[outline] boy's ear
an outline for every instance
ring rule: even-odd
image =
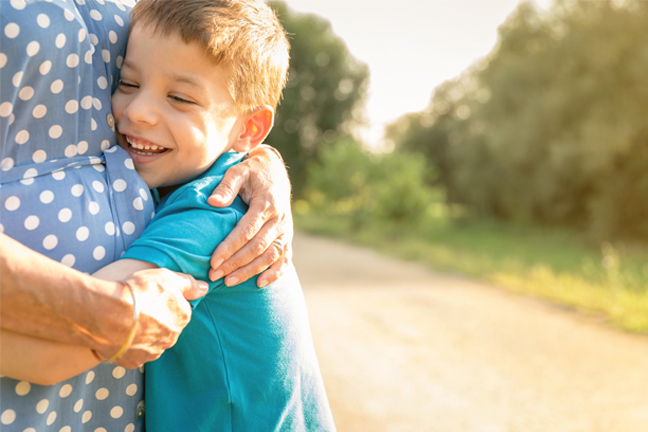
[[[250,150],[262,143],[269,133],[273,126],[274,118],[274,110],[269,106],[265,105],[255,108],[245,119],[245,130],[238,138],[232,147],[233,150],[239,152],[245,152]]]

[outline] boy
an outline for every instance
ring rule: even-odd
[[[94,274],[105,279],[120,280],[139,270],[164,267],[208,281],[210,254],[243,215],[246,207],[239,198],[228,209],[213,208],[205,202],[227,168],[241,160],[245,153],[263,141],[273,125],[274,111],[284,86],[288,64],[288,41],[276,17],[263,0],[141,0],[133,9],[127,52],[112,102],[120,146],[129,153],[136,168],[149,187],[163,193],[156,215],[139,239],[133,243],[123,258]],[[310,336],[304,299],[293,267],[278,282],[260,291],[253,280],[229,288],[220,280],[210,283],[210,292],[200,300],[193,300],[193,317],[175,346],[146,367],[146,426],[149,431],[288,431],[335,430]],[[96,364],[86,353],[77,357],[78,373]]]
[[[120,261],[100,271],[119,279],[135,270],[159,266],[207,280],[211,251],[231,231],[246,209],[240,198],[230,208],[213,210],[205,201],[228,167],[242,159],[245,153],[263,141],[273,125],[274,111],[284,85],[288,63],[288,44],[285,33],[270,8],[261,1],[203,0],[162,1],[144,0],[133,8],[129,41],[119,84],[112,101],[120,145],[128,151],[139,174],[151,188],[168,189],[157,209],[157,215]],[[292,268],[280,281],[260,291],[254,281],[227,288],[221,280],[210,284],[211,293],[194,302],[193,318],[174,347],[146,367],[146,423],[148,431],[281,430],[334,430],[310,336],[304,301],[296,274]],[[223,238],[213,235],[220,230]]]

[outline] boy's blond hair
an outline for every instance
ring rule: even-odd
[[[275,110],[281,97],[281,93],[285,85],[289,58],[289,44],[284,30],[272,9],[262,0],[141,0],[132,8],[130,30],[136,23],[152,28],[154,32],[168,36],[177,33],[185,43],[198,43],[216,64],[230,68],[229,91],[235,102],[237,109],[241,112],[263,105],[269,105]]]

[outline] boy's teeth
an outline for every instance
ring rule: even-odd
[[[158,146],[154,144],[141,144],[133,142],[128,138],[127,137],[127,141],[130,146],[135,150],[144,151],[142,150],[159,151],[163,151],[167,149],[164,147]],[[144,153],[148,155],[154,154],[155,153]]]

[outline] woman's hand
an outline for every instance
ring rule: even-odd
[[[275,150],[263,144],[251,151],[245,161],[229,169],[221,182],[207,202],[216,207],[226,207],[232,203],[238,193],[250,207],[234,229],[216,249],[211,260],[210,280],[216,280],[226,275],[225,284],[229,286],[238,284],[263,271],[256,282],[259,287],[264,287],[277,280],[285,270],[292,255],[291,244],[293,233],[292,216],[290,208],[290,183],[283,161]]]

